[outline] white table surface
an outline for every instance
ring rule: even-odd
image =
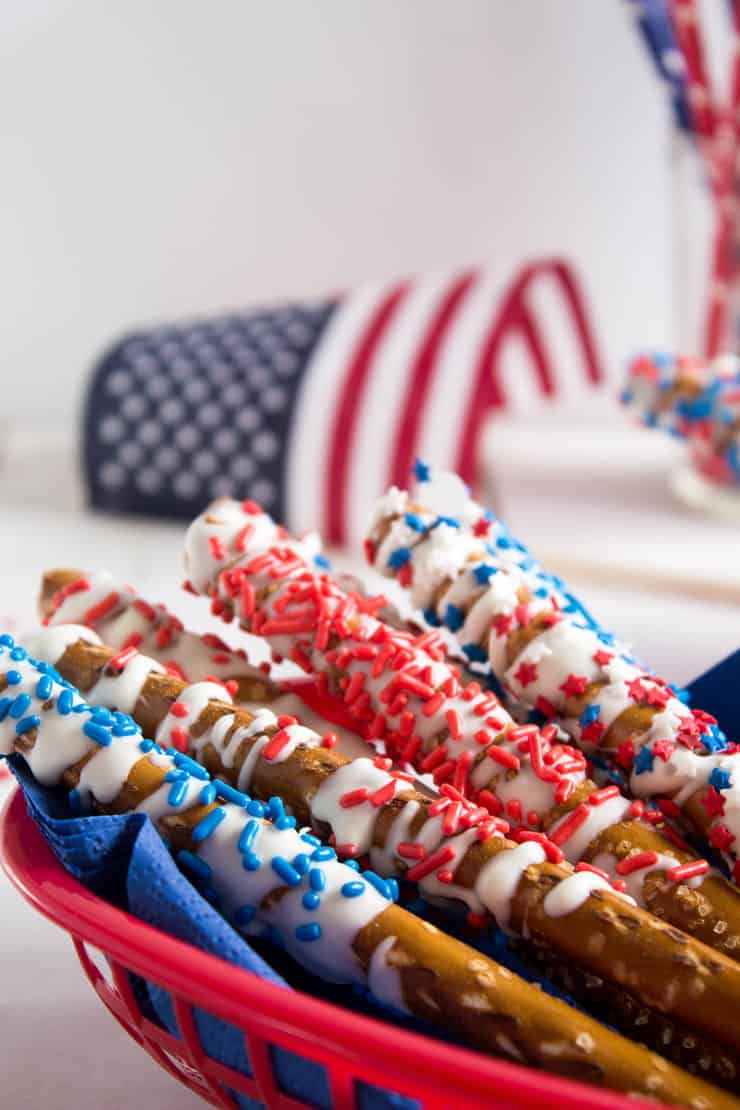
[[[512,527],[538,550],[584,554],[594,560],[660,567],[668,563],[686,572],[699,565],[716,581],[739,582],[738,527],[714,523],[681,510],[670,501],[664,487],[675,447],[635,432],[626,451],[581,428],[568,442],[568,452],[548,450],[541,439],[508,429],[492,442],[501,504]],[[0,875],[1,964],[0,969],[0,1077],[3,1106],[85,1110],[163,1110],[203,1105],[169,1078],[116,1027],[84,981],[67,937],[31,910]],[[26,446],[0,464],[0,512],[4,521],[0,551],[0,626],[17,633],[34,622],[34,601],[41,571],[48,565],[108,566],[150,594],[171,603],[179,601],[182,526],[91,514],[83,509],[72,456],[47,440],[45,448]],[[705,602],[572,581],[599,615],[670,680],[686,681],[739,645],[737,606]],[[0,784],[0,796],[8,790],[6,780]]]

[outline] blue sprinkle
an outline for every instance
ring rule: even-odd
[[[482,563],[476,566],[473,570],[473,574],[477,582],[481,585],[487,585],[489,582],[492,576],[498,572],[498,568],[490,564]]]
[[[6,679],[7,685],[11,686],[20,684],[22,681],[22,674],[13,668],[6,673]]]
[[[72,788],[68,793],[68,802],[73,813],[78,814],[82,811],[81,799],[78,791],[76,788]]]
[[[391,553],[387,562],[387,566],[395,569],[399,569],[409,562],[411,555],[410,549],[407,547],[400,547]]]
[[[265,805],[257,800],[253,800],[247,805],[246,810],[249,815],[258,818],[265,818],[267,810]]]
[[[212,874],[212,870],[209,864],[194,854],[187,850],[183,849],[178,852],[176,857],[181,866],[187,870],[197,878],[206,880],[210,878]]]
[[[410,512],[405,514],[404,519],[406,524],[413,530],[417,532],[425,532],[426,526],[421,517],[414,513]]]
[[[309,833],[301,833],[301,839],[305,842],[315,847],[320,847],[321,842],[318,838]]]
[[[203,805],[210,805],[216,800],[217,792],[215,784],[211,782],[204,787],[202,789],[199,796],[199,802]]]
[[[598,719],[600,712],[600,705],[588,705],[579,718],[579,723],[582,729],[586,727]]]
[[[315,565],[323,569],[327,570],[331,569],[331,563],[329,559],[322,554],[316,554],[313,560]]]
[[[311,911],[318,908],[321,900],[319,894],[313,891],[307,891],[302,897],[302,904],[305,909]]]
[[[164,777],[164,782],[186,781],[189,777],[186,771],[178,769],[174,769],[167,772]]]
[[[512,538],[504,534],[502,534],[496,538],[496,546],[501,549],[508,549],[515,546],[514,542]]]
[[[438,627],[441,623],[441,622],[434,608],[428,607],[423,610],[423,617],[427,623],[434,627]]]
[[[272,796],[268,802],[268,817],[274,822],[278,821],[281,817],[285,816],[285,810],[282,800],[276,796]]]
[[[310,866],[310,859],[308,855],[304,853],[299,853],[294,857],[292,865],[299,875],[303,876],[308,873]]]
[[[44,661],[36,662],[36,668],[41,674],[48,675],[55,681],[64,681],[59,677],[58,673],[52,664]]]
[[[73,692],[70,689],[66,688],[61,691],[56,700],[55,706],[58,713],[65,716],[69,714],[73,708],[74,698]]]
[[[87,721],[83,727],[83,733],[102,747],[106,747],[110,745],[112,741],[112,736],[109,730],[102,726],[91,721]]]
[[[27,653],[25,649],[20,646],[16,646],[10,653],[10,658],[14,661],[23,661],[27,659]]]
[[[86,713],[90,713],[90,707],[85,701],[75,704],[72,708],[72,712],[77,714]]]
[[[288,886],[296,886],[300,884],[301,880],[301,876],[289,862],[283,856],[274,856],[271,862],[272,869]]]
[[[133,723],[125,724],[118,723],[114,724],[111,730],[113,735],[118,738],[129,736],[140,735],[141,731],[139,727]]]
[[[721,791],[728,789],[732,783],[731,773],[721,768],[715,767],[712,771],[709,778],[709,782],[716,790]]]
[[[386,887],[390,901],[397,902],[399,895],[399,885],[396,879],[393,878],[389,878],[385,880]]]
[[[670,683],[669,688],[673,693],[676,698],[686,705],[690,705],[691,697],[691,693],[688,689],[682,688]]]
[[[259,870],[262,864],[262,860],[255,852],[250,851],[243,855],[242,863],[245,870],[250,871],[255,871]]]
[[[519,566],[522,571],[527,571],[537,567],[537,561],[530,555],[528,555],[519,562]],[[536,596],[544,597],[548,595],[549,591],[546,587],[542,587],[535,592]]]
[[[316,892],[322,892],[326,887],[327,881],[326,876],[323,870],[319,868],[312,868],[309,874],[309,884],[312,890]]]
[[[207,814],[193,829],[191,835],[193,842],[200,843],[207,839],[219,825],[226,815],[226,811],[221,807],[216,807]]]
[[[35,695],[40,700],[45,701],[50,697],[53,691],[53,680],[47,675],[42,675],[36,686]]]
[[[2,645],[9,648],[13,648],[15,642],[13,637],[9,634],[0,635],[0,645]]]
[[[255,907],[248,905],[242,905],[234,912],[234,921],[237,926],[246,926],[250,924],[255,917],[257,912]]]
[[[237,790],[227,783],[220,780],[214,780],[213,786],[215,786],[219,795],[227,801],[239,806],[244,807],[249,803],[250,799],[247,795]]]
[[[168,804],[172,807],[179,807],[185,799],[188,791],[188,779],[179,779],[174,781],[168,795]]]
[[[140,741],[139,746],[140,750],[145,753],[149,753],[155,746],[154,742],[150,739],[144,739]]]
[[[462,609],[452,604],[448,604],[443,617],[444,622],[449,629],[454,632],[458,630],[464,622],[464,613]]]
[[[22,719],[16,724],[15,731],[17,735],[22,735],[31,730],[40,726],[41,722],[41,718],[37,715],[31,715]]]
[[[366,888],[365,883],[358,881],[351,881],[344,884],[341,888],[341,893],[343,897],[350,898],[358,897],[363,894]]]
[[[548,597],[550,592],[548,586],[543,586],[533,591],[534,595],[535,596],[543,599]]]
[[[13,700],[12,698],[5,696],[0,699],[0,722],[4,721],[7,716]]]
[[[292,829],[296,827],[296,820],[293,816],[283,815],[274,822],[275,828],[281,831],[288,829]]]
[[[431,469],[429,465],[419,458],[417,458],[413,465],[413,475],[417,482],[423,483],[429,481],[431,476]]]
[[[462,646],[462,649],[466,656],[470,661],[483,663],[487,662],[488,657],[485,649],[480,644],[474,643],[470,643]]]
[[[312,861],[321,862],[337,859],[335,850],[328,846],[323,846],[316,849],[311,855]]]
[[[210,777],[207,771],[201,766],[193,760],[181,753],[177,753],[173,757],[176,766],[180,767],[188,771],[188,773],[202,781],[208,781]]]
[[[707,750],[714,753],[722,752],[727,746],[727,736],[716,726],[711,726],[709,732],[701,737],[702,742]]]
[[[373,871],[367,871],[363,873],[364,879],[369,883],[384,897],[390,901],[394,900],[391,896],[392,893],[387,882]]]
[[[357,860],[350,859],[343,860],[344,865],[354,870],[359,872],[360,866]]]
[[[296,929],[294,934],[299,941],[309,942],[318,940],[321,936],[321,926],[316,922],[299,925]]]
[[[439,515],[436,519],[432,527],[435,528],[441,525],[445,525],[451,528],[458,529],[460,528],[460,524],[457,519],[449,516]]]
[[[23,693],[16,696],[10,708],[9,713],[10,717],[16,719],[20,719],[25,713],[31,704],[32,699],[27,693]]]
[[[115,722],[113,715],[109,710],[101,706],[93,707],[89,718],[96,723],[104,725],[106,727],[110,728]]]
[[[655,757],[651,750],[647,747],[643,747],[639,752],[634,762],[634,770],[636,774],[640,774],[646,771],[652,771]]]
[[[245,825],[240,835],[238,843],[238,848],[241,854],[246,854],[251,850],[260,831],[260,822],[252,817]]]

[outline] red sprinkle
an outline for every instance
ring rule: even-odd
[[[262,757],[268,761],[273,761],[290,741],[290,733],[285,729],[281,729],[269,740],[267,745],[262,750]]]
[[[520,769],[521,764],[520,760],[516,754],[495,744],[491,744],[487,749],[486,754],[489,759],[502,766],[517,771]]]
[[[497,817],[503,810],[503,805],[497,797],[491,792],[484,789],[479,794],[477,798],[478,803],[489,811],[493,816]]]
[[[405,859],[409,859],[422,860],[426,854],[426,850],[423,845],[411,842],[400,842],[397,847],[397,854]]]
[[[575,865],[575,872],[587,871],[595,874],[602,878],[611,884],[611,880],[608,874],[603,870],[587,862],[582,861]]]
[[[120,597],[119,593],[114,591],[109,594],[99,603],[91,607],[83,614],[81,622],[84,625],[90,626],[95,624],[111,613],[120,603]]]
[[[223,543],[219,537],[211,534],[208,539],[209,545],[213,558],[218,561],[224,561],[226,554]]]
[[[121,672],[126,666],[138,653],[137,648],[130,646],[122,649],[114,656],[109,660],[108,667],[111,671]]]
[[[658,854],[653,851],[643,851],[620,861],[616,866],[615,870],[620,875],[630,874],[644,868],[654,866],[659,860]]]
[[[579,803],[564,820],[550,835],[552,841],[558,845],[562,845],[584,822],[588,817],[590,810],[589,806],[584,803]]]
[[[188,735],[185,729],[175,725],[170,731],[170,737],[173,746],[182,753],[187,752],[188,746]]]
[[[393,798],[395,791],[395,780],[391,780],[373,793],[370,797],[370,801],[373,807],[379,807],[387,803]]]
[[[177,718],[183,718],[189,715],[190,711],[188,707],[184,702],[176,701],[170,706],[170,713]]]
[[[329,749],[334,748],[339,742],[337,735],[331,732],[328,732],[322,736],[322,747]]]
[[[667,875],[669,879],[677,883],[706,874],[709,870],[709,863],[705,860],[688,861],[667,871]]]
[[[410,881],[417,881],[432,873],[445,864],[453,861],[456,856],[456,849],[451,845],[446,845],[441,847],[436,851],[422,860],[408,871],[406,878]]]
[[[339,800],[341,808],[352,808],[363,803],[369,799],[369,790],[365,787],[360,787],[341,796]]]
[[[598,806],[604,803],[611,798],[619,795],[620,791],[617,785],[609,785],[596,791],[589,796],[588,801],[591,806]]]
[[[645,809],[645,804],[639,800],[634,800],[630,806],[628,813],[630,817],[639,819],[643,816]]]

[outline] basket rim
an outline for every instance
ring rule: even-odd
[[[409,1086],[409,1067],[439,1089],[454,1091],[456,1105],[482,1105],[487,1093],[506,1098],[512,1108],[560,1103],[569,1110],[639,1110],[639,1106],[660,1110],[659,1104],[566,1079],[439,1041],[311,996],[299,990],[288,990],[166,933],[98,897],[67,872],[53,854],[28,810],[22,790],[16,786],[0,810],[0,864],[14,887],[33,908],[83,942],[91,944],[145,979],[152,979],[180,998],[243,1029],[253,1023],[256,1013],[268,1039],[272,1028],[276,1044],[298,1027],[307,1049],[317,1049],[317,1060],[341,1057],[343,1064],[362,1075],[373,1056],[382,1063],[382,1085],[417,1098]]]

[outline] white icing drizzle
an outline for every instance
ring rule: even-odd
[[[621,876],[616,868],[619,860],[611,853],[603,852],[596,855],[592,861],[593,865],[606,873],[613,879],[621,879],[625,884],[626,892],[640,907],[645,907],[644,888],[645,880],[649,874],[655,871],[667,871],[679,865],[679,860],[665,853],[656,853],[657,858],[656,862]],[[683,881],[684,885],[696,889],[701,886],[707,876],[701,875]]]
[[[405,1014],[411,1013],[405,1002],[399,969],[388,962],[388,955],[398,939],[393,936],[388,936],[374,949],[368,968],[368,988],[376,997],[383,998],[399,1012]],[[390,1001],[395,997],[395,1002]]]
[[[545,897],[544,904],[545,913],[551,917],[557,918],[569,915],[579,909],[595,890],[607,890],[613,895],[632,905],[636,904],[633,898],[615,890],[606,879],[590,871],[585,870],[576,872],[552,888]]]
[[[28,645],[28,650],[31,657],[48,661],[54,664],[60,660],[69,646],[81,640],[92,644],[99,645],[103,642],[95,631],[83,625],[73,624],[65,624],[57,627],[47,626],[36,629],[23,638]]]
[[[87,696],[90,704],[106,706],[131,715],[151,672],[164,673],[164,668],[157,662],[145,656],[138,654],[131,658],[118,673],[109,673],[104,670]]]
[[[500,928],[507,930],[509,925],[512,901],[523,874],[529,866],[543,863],[547,856],[541,844],[530,841],[521,843],[514,849],[497,853],[480,871],[475,884],[475,891],[480,901],[492,914]]]
[[[361,758],[342,765],[323,781],[311,802],[311,811],[314,819],[328,824],[335,833],[337,844],[352,843],[360,855],[369,851],[378,814],[378,809],[367,803],[346,807],[342,806],[341,799],[351,792],[364,788],[372,793],[389,784],[393,784],[393,794],[401,787],[409,785],[374,766],[371,758]]]

